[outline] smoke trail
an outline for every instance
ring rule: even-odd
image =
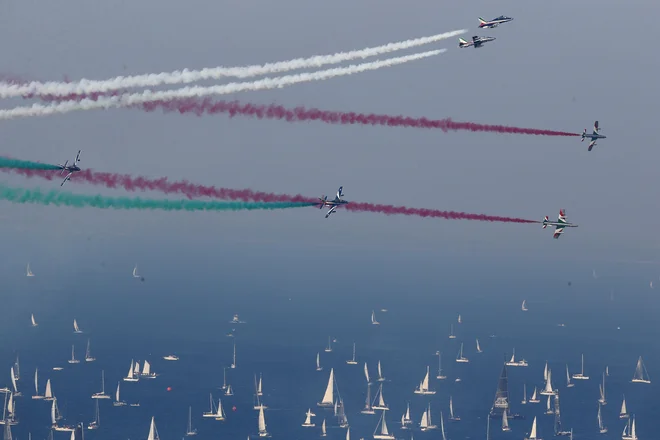
[[[250,210],[269,210],[304,207],[315,205],[313,203],[289,202],[275,202],[271,203],[255,202],[231,202],[184,200],[150,199],[119,197],[108,197],[100,195],[81,195],[53,190],[45,193],[40,189],[30,189],[11,187],[0,184],[0,199],[21,204],[27,203],[81,208],[86,207],[91,207],[103,209],[152,210],[179,211],[227,211]]]
[[[439,218],[451,220],[466,220],[492,222],[515,223],[524,223],[529,224],[536,223],[540,223],[539,221],[508,217],[486,215],[484,214],[474,214],[462,212],[437,210],[433,209],[413,208],[399,206],[354,202],[342,206],[348,211],[361,212],[368,212],[379,213],[389,215],[397,215],[414,216],[428,218]]]
[[[144,190],[160,191],[171,194],[176,193],[185,195],[190,199],[198,197],[206,197],[229,200],[240,200],[244,202],[279,203],[298,203],[318,206],[317,199],[300,195],[286,195],[255,191],[248,189],[239,189],[219,188],[194,184],[186,181],[170,181],[166,178],[151,179],[144,177],[133,177],[126,175],[85,170],[72,175],[72,181],[89,183],[95,185],[100,185],[110,188],[123,188],[129,191]],[[351,202],[339,208],[357,212],[371,212],[389,215],[401,215],[458,220],[469,220],[495,222],[522,223],[540,223],[537,221],[514,218],[428,209],[401,207],[367,203]],[[10,170],[28,177],[39,177],[49,180],[53,179],[54,173],[30,170]]]
[[[296,69],[311,68],[319,68],[323,66],[381,55],[432,43],[464,34],[467,30],[463,29],[425,37],[408,40],[360,50],[336,53],[332,55],[319,55],[306,58],[299,58],[286,61],[239,67],[224,67],[206,68],[199,70],[187,70],[130,76],[121,76],[105,80],[92,80],[84,79],[72,83],[54,82],[34,82],[18,84],[0,84],[0,98],[20,96],[48,95],[55,96],[78,95],[94,93],[104,93],[110,91],[135,87],[153,87],[163,85],[186,84],[204,80],[219,80],[228,77],[245,78],[264,75],[275,74]]]
[[[294,122],[317,121],[329,124],[350,125],[360,125],[438,129],[444,132],[457,131],[487,132],[551,136],[581,136],[574,133],[541,129],[523,128],[501,125],[481,124],[470,122],[456,122],[449,118],[441,119],[416,118],[412,117],[322,110],[318,109],[308,109],[304,107],[288,108],[276,104],[264,105],[245,103],[241,103],[237,101],[216,101],[206,98],[204,99],[186,99],[170,101],[154,101],[141,104],[139,107],[148,112],[160,109],[165,112],[191,113],[200,116],[206,114],[227,114],[231,117],[238,116],[245,116],[260,119],[267,119],[284,120],[288,122]]]
[[[232,83],[224,85],[205,87],[186,87],[174,90],[160,91],[155,91],[148,90],[142,93],[128,94],[110,97],[105,97],[94,100],[86,98],[79,101],[67,101],[51,105],[34,104],[28,107],[18,107],[7,110],[0,110],[0,119],[10,119],[18,117],[41,116],[66,113],[81,110],[104,109],[116,107],[130,107],[154,101],[166,101],[177,99],[227,94],[244,91],[252,91],[279,88],[299,83],[324,80],[345,75],[349,75],[405,63],[437,55],[446,51],[442,49],[373,62],[313,72],[264,79],[252,82]]]
[[[0,168],[24,169],[29,170],[59,170],[60,166],[47,164],[36,162],[12,159],[3,157],[0,157]]]

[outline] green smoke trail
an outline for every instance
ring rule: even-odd
[[[36,162],[13,159],[4,157],[0,157],[0,168],[26,169],[37,170],[56,170],[61,168],[56,165],[47,164]]]
[[[100,195],[81,195],[53,190],[45,192],[40,189],[31,189],[12,187],[0,183],[0,200],[23,204],[28,203],[46,205],[64,206],[80,208],[89,207],[104,209],[120,209],[180,211],[227,211],[250,210],[270,210],[314,206],[314,203],[304,202],[247,202],[183,200],[151,199],[120,197],[108,197]]]

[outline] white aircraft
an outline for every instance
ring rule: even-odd
[[[61,170],[60,175],[62,175],[66,170],[68,173],[62,182],[61,185],[62,187],[66,182],[66,181],[70,180],[71,175],[75,172],[81,171],[81,170],[77,165],[80,159],[80,155],[81,151],[80,149],[77,154],[73,165],[72,166],[68,166],[68,159],[63,166],[61,163],[59,166]]]
[[[319,198],[320,202],[320,206],[319,209],[322,209],[323,207],[330,206],[331,207],[326,214],[325,218],[328,218],[332,213],[336,212],[337,207],[341,205],[349,203],[348,201],[340,199],[344,196],[343,191],[343,186],[340,186],[338,190],[335,198],[331,201],[327,201],[327,196],[323,196]]]
[[[564,228],[569,227],[578,227],[578,224],[567,223],[565,215],[565,209],[560,209],[557,222],[550,222],[546,215],[543,221],[543,230],[548,226],[557,226],[553,235],[553,238],[558,239],[560,235],[564,232]]]

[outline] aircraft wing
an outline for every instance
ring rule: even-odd
[[[595,121],[594,125],[594,129],[593,134],[598,134],[599,128],[599,122],[597,121]]]
[[[66,182],[68,179],[69,181],[72,174],[72,172],[69,172],[62,182],[61,185],[62,187]]]
[[[336,212],[336,210],[337,206],[333,206],[326,214],[325,218],[328,218],[332,213]]]
[[[589,144],[588,147],[588,151],[591,151],[592,149],[596,144],[596,140],[592,140]]]
[[[558,217],[558,223],[566,223],[565,209],[560,209]]]
[[[553,235],[553,236],[554,239],[558,239],[564,231],[564,227],[562,226],[557,226]]]

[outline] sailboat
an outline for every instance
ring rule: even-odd
[[[34,314],[31,314],[31,323],[32,327],[37,327],[38,325],[38,324],[35,319]]]
[[[453,328],[453,324],[450,324],[450,332],[449,339],[456,339],[456,336],[454,335]]]
[[[104,371],[105,370],[102,370],[102,388],[100,393],[94,393],[91,397],[94,399],[109,399],[112,397],[111,396],[105,393]]]
[[[511,429],[508,424],[507,409],[505,408],[503,412],[502,419],[502,431],[507,432],[511,431]]]
[[[266,424],[265,419],[264,410],[262,407],[259,411],[258,424],[258,435],[261,437],[269,437],[269,434],[266,429]]]
[[[523,300],[522,305],[521,307],[522,311],[528,311],[528,309],[526,305],[526,300]]]
[[[226,390],[227,389],[226,376],[226,367],[224,367],[223,370],[223,384],[221,388],[222,390]]]
[[[427,370],[426,374],[424,378],[420,383],[419,387],[414,390],[415,395],[416,394],[427,395],[433,395],[437,392],[434,390],[430,390],[429,387],[429,368],[427,365]]]
[[[572,378],[575,380],[588,380],[590,376],[586,376],[584,373],[584,354],[582,354],[581,359],[581,372],[579,373],[573,374]]]
[[[132,273],[134,278],[141,278],[141,277],[138,273],[138,267],[137,262],[134,268]]]
[[[139,381],[139,376],[135,376],[135,365],[134,360],[131,360],[131,364],[128,371],[127,376],[123,378],[124,381],[131,382],[135,382]]]
[[[27,263],[26,276],[29,277],[33,277],[35,276],[30,267],[30,265],[31,264]]]
[[[548,369],[547,378],[544,390],[541,391],[540,394],[549,396],[557,394],[556,393],[552,386],[552,376],[551,371],[552,370]]]
[[[323,369],[323,368],[320,364],[320,353],[317,352],[316,361],[316,371],[322,371]]]
[[[607,403],[606,399],[605,386],[605,373],[603,373],[602,382],[603,383],[599,386],[600,390],[600,397],[597,401],[602,405],[606,405]]]
[[[568,368],[568,366],[566,363],[566,377],[567,385],[565,385],[569,388],[574,387],[574,383],[571,382],[571,379]]]
[[[234,341],[233,350],[233,361],[231,365],[230,366],[231,369],[235,369],[236,367],[236,345]]]
[[[151,366],[150,364],[146,359],[143,364],[143,367],[142,372],[140,376],[148,379],[153,379],[157,377],[156,373],[151,371]]]
[[[362,415],[363,414],[367,414],[371,415],[376,413],[375,412],[372,406],[371,397],[371,383],[367,382],[367,393],[365,401],[365,406],[363,410],[361,410]]]
[[[632,418],[632,422],[630,418],[627,424],[624,428],[622,435],[622,440],[638,440],[638,437],[636,435],[636,430],[635,417],[633,414]]]
[[[522,399],[521,404],[525,405],[527,404],[526,387],[526,383],[524,383],[523,388],[523,401]]]
[[[566,431],[562,430],[560,403],[559,392],[554,397],[554,412],[555,416],[554,421],[554,432],[555,436],[568,436],[572,435],[570,431]]]
[[[479,341],[480,340],[476,339],[476,347],[477,353],[481,353],[483,352],[480,346]]]
[[[148,436],[147,440],[160,440],[157,429],[156,428],[154,417],[152,416],[149,433]]]
[[[606,366],[605,370],[606,376],[609,376],[609,366]]]
[[[602,434],[604,434],[608,432],[608,429],[603,424],[601,412],[601,406],[603,406],[599,404],[598,408],[597,419],[599,428],[599,432]]]
[[[513,350],[512,358],[511,356],[510,360],[505,363],[507,366],[520,367],[527,367],[528,365],[527,361],[524,359],[522,359],[518,361],[515,360],[515,347]],[[547,369],[547,365],[546,363],[546,367]]]
[[[179,359],[180,358],[176,355],[174,354],[170,354],[162,357],[164,358],[162,359],[169,361],[178,361]]]
[[[115,401],[113,401],[113,406],[125,406],[126,404],[126,402],[120,400],[120,381],[118,381],[118,384],[116,390],[115,397]]]
[[[526,438],[523,440],[542,440],[537,437],[537,419],[535,416],[534,418],[531,431],[528,437],[524,437]]]
[[[438,372],[436,378],[440,380],[444,380],[447,378],[446,375],[443,374],[442,369],[442,365],[441,361],[442,357],[442,354],[439,350],[437,353],[439,361],[438,368]]]
[[[379,359],[377,366],[378,377],[377,381],[381,382],[385,381],[385,378],[382,373],[381,363]]]
[[[503,365],[501,373],[499,378],[496,392],[494,400],[493,405],[490,412],[490,417],[495,417],[499,415],[499,411],[509,408],[508,376],[506,365]]]
[[[453,399],[451,395],[449,401],[449,405],[450,415],[449,420],[456,421],[461,421],[460,416],[456,416],[454,413],[453,408]]]
[[[342,397],[339,397],[339,401],[335,402],[334,409],[336,417],[337,415],[339,426],[342,428],[348,428],[349,426],[348,419],[345,412],[345,408]]]
[[[547,399],[546,411],[545,413],[546,415],[550,415],[554,414],[554,412],[551,407],[551,396],[549,395],[548,394]]]
[[[327,436],[326,427],[326,420],[324,419],[322,423],[321,430],[321,436],[323,437]]]
[[[383,384],[381,383],[378,390],[377,395],[374,399],[374,402],[378,402],[374,405],[373,404],[371,408],[386,411],[384,410],[389,410],[389,408],[385,402],[384,400],[383,393]]]
[[[647,371],[645,367],[641,355],[638,359],[635,372],[633,378],[631,382],[636,383],[643,383],[650,384],[651,382],[650,378]]]
[[[402,429],[408,429],[408,425],[412,425],[412,420],[410,414],[410,406],[408,402],[406,411],[402,416],[401,421]]]
[[[74,333],[79,334],[83,333],[81,329],[79,327],[76,319],[73,320]]]
[[[621,419],[625,419],[629,418],[629,414],[627,412],[626,401],[625,396],[624,394],[620,411],[619,418]]]
[[[372,310],[371,321],[372,325],[379,325],[380,323],[376,320],[375,316],[375,312],[376,311]]]
[[[228,384],[226,389],[224,395],[228,396],[232,396],[234,395],[232,387],[230,384]]]
[[[267,409],[266,408],[268,407],[263,404],[263,403],[260,398],[263,394],[262,389],[262,379],[261,374],[258,384],[256,378],[256,373],[254,377],[255,391],[255,396],[256,402],[254,406],[255,411],[261,408]]]
[[[85,359],[86,362],[92,362],[96,360],[96,358],[92,357],[91,352],[91,344],[90,339],[88,339],[87,344]]]
[[[460,349],[458,355],[456,359],[456,362],[461,363],[468,363],[469,361],[469,359],[464,356],[463,353],[463,343],[461,343]]]
[[[328,383],[323,397],[321,401],[316,404],[320,407],[332,407],[334,404],[334,368],[331,368]]]
[[[435,429],[437,428],[437,426],[432,424],[430,405],[430,403],[429,403],[427,408],[424,412],[421,419],[420,423],[420,427],[421,431],[425,431]]]
[[[192,426],[192,419],[191,414],[192,416],[192,410],[190,405],[189,407],[188,423],[187,427],[186,436],[193,436],[197,435],[197,429],[193,429]]]
[[[311,412],[311,409],[308,409],[307,413],[306,411],[306,418],[303,424],[301,425],[304,427],[313,427],[316,425],[311,421],[311,417],[315,415],[315,414]]]
[[[90,430],[95,430],[99,428],[100,426],[100,415],[98,399],[95,403],[95,419],[91,422],[88,424],[87,429]]]
[[[382,411],[380,420],[375,429],[373,434],[373,438],[377,440],[395,440],[395,436],[389,433],[386,421],[385,415],[385,411]],[[380,426],[380,430],[378,429]]]
[[[332,352],[331,338],[329,335],[328,340],[328,344],[324,351],[327,352]]]
[[[544,369],[544,381],[547,381],[548,375],[548,361],[546,361]]]
[[[356,360],[356,345],[354,341],[353,346],[353,356],[351,360],[347,360],[346,363],[350,365],[357,365],[358,362]]]
[[[17,397],[22,396],[22,394],[18,389],[17,384],[17,380],[15,372],[15,368],[13,365],[10,369],[10,374],[13,390],[13,396]]]
[[[32,396],[32,399],[36,400],[40,400],[44,398],[44,396],[39,394],[38,379],[38,368],[36,368],[35,371],[34,381],[35,389],[35,395]]]
[[[262,385],[262,374],[260,373],[259,381],[258,384],[257,388],[256,393],[258,396],[263,396]]]
[[[462,323],[462,319],[460,314],[459,313],[457,320],[458,324],[461,324]]]
[[[528,402],[536,404],[536,403],[540,403],[540,399],[537,396],[537,388],[535,387],[532,395]]]
[[[80,363],[80,360],[76,359],[75,356],[75,349],[74,345],[72,345],[71,358],[68,362],[70,364],[76,364]]]

